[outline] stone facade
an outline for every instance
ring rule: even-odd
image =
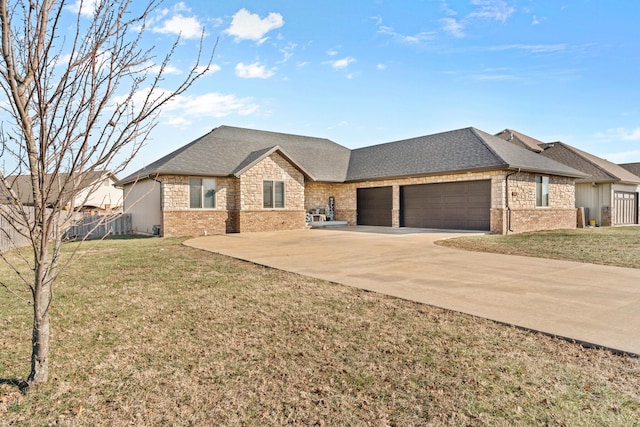
[[[481,180],[491,180],[491,191],[490,232],[497,234],[505,234],[556,228],[576,228],[575,190],[574,179],[549,176],[549,207],[536,207],[536,193],[535,174],[498,171],[450,174],[369,181],[353,183],[324,183],[305,181],[304,174],[277,152],[261,160],[236,178],[230,177],[216,178],[216,207],[212,209],[189,209],[189,176],[165,176],[158,178],[162,183],[162,228],[164,236],[198,235],[300,229],[305,227],[305,212],[317,208],[325,208],[332,196],[335,200],[335,219],[353,225],[357,224],[357,188],[391,186],[393,190],[392,227],[400,227],[400,186],[410,185]],[[264,180],[281,181],[285,184],[285,208],[263,208],[262,190]]]
[[[304,175],[278,153],[274,153],[260,161],[237,178],[223,177],[213,177],[216,181],[216,207],[211,209],[193,209],[189,207],[189,176],[169,175],[159,177],[162,184],[162,228],[164,236],[202,235],[305,228],[304,193]],[[263,208],[263,180],[281,181],[285,182],[285,208]]]
[[[304,193],[304,175],[278,153],[274,153],[243,173],[240,177],[240,198],[239,223],[238,232],[249,232],[297,229],[305,227]],[[284,181],[285,193],[284,208],[263,208],[263,184],[265,180]]]
[[[327,204],[330,196],[335,197],[335,206],[336,220],[347,221],[349,225],[355,225],[357,221],[357,188],[393,186],[392,227],[400,227],[400,187],[406,185],[426,184],[478,180],[491,180],[491,224],[490,231],[495,234],[504,234],[558,228],[576,228],[575,190],[573,178],[550,177],[549,188],[549,207],[536,207],[536,193],[535,174],[521,173],[510,175],[509,180],[508,210],[506,195],[507,189],[506,178],[508,171],[491,171],[489,172],[453,174],[370,181],[344,184],[340,183],[316,183],[308,182],[305,189],[305,209],[324,208]]]
[[[502,208],[492,213],[492,232],[500,234],[518,233],[542,230],[568,228],[577,228],[577,211],[575,207],[575,187],[573,178],[549,176],[549,207],[536,207],[536,175],[528,173],[519,173],[509,176],[507,202]],[[496,223],[494,228],[494,218]]]

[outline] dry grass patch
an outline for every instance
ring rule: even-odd
[[[640,227],[610,227],[564,230],[553,230],[511,235],[492,235],[463,237],[439,241],[439,245],[466,250],[557,259],[623,267],[640,268]]]
[[[102,242],[91,249],[62,277],[53,310],[52,376],[49,383],[23,396],[8,382],[27,374],[30,338],[29,307],[19,305],[8,293],[0,290],[0,425],[232,425],[474,425],[478,426],[545,425],[633,425],[640,417],[640,361],[509,327],[473,317],[266,268],[182,246],[179,240],[143,239]]]

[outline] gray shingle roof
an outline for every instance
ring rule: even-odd
[[[120,181],[121,186],[137,179],[160,174],[171,174],[209,176],[232,176],[273,150],[278,149],[304,173],[315,181],[342,182],[346,176],[350,153],[349,149],[326,139],[225,126],[220,126],[207,134],[154,162]]]
[[[373,179],[479,170],[513,169],[518,168],[524,171],[544,173],[563,176],[580,177],[584,175],[572,168],[540,156],[531,151],[474,128],[467,128],[357,149],[352,152],[347,181],[355,181]]]
[[[555,142],[541,145],[544,150],[539,154],[546,157],[568,165],[587,174],[586,178],[578,180],[577,182],[617,182],[635,184],[640,184],[640,178],[619,165],[578,149],[570,145],[560,142]]]
[[[638,163],[628,163],[618,165],[637,176],[640,177],[640,162],[636,162]]]
[[[303,172],[310,180],[324,182],[342,182],[468,171],[518,169],[525,171],[572,177],[584,177],[581,172],[505,141],[497,137],[473,128],[468,128],[351,150],[326,139],[222,126],[154,162],[120,181],[120,186],[150,176],[171,174],[205,176],[237,176],[267,155],[277,151]]]

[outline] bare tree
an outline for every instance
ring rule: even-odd
[[[179,40],[154,64],[153,50],[142,47],[146,26],[159,4],[158,0],[148,0],[141,12],[132,11],[132,0],[86,0],[72,3],[64,0],[0,0],[0,23],[2,30],[0,61],[0,86],[7,99],[0,102],[3,113],[3,124],[0,133],[0,149],[5,169],[0,176],[0,190],[10,202],[0,207],[0,214],[28,239],[30,249],[23,261],[28,264],[28,276],[19,266],[11,265],[30,292],[33,315],[31,370],[26,383],[30,385],[46,382],[48,377],[50,324],[49,313],[54,293],[54,287],[62,265],[60,259],[63,234],[72,214],[76,198],[86,187],[83,176],[107,169],[114,173],[122,171],[145,142],[156,124],[161,107],[185,91],[209,68],[211,57],[202,64],[199,50],[190,72],[171,90],[162,89],[163,76]],[[11,176],[26,175],[30,184],[27,197],[13,184]],[[87,7],[93,13],[87,18]],[[73,16],[71,26],[67,18]]]

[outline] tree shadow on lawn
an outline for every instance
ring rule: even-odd
[[[21,393],[25,393],[29,388],[29,384],[25,381],[21,379],[17,378],[0,378],[0,386],[5,385],[16,387]]]

